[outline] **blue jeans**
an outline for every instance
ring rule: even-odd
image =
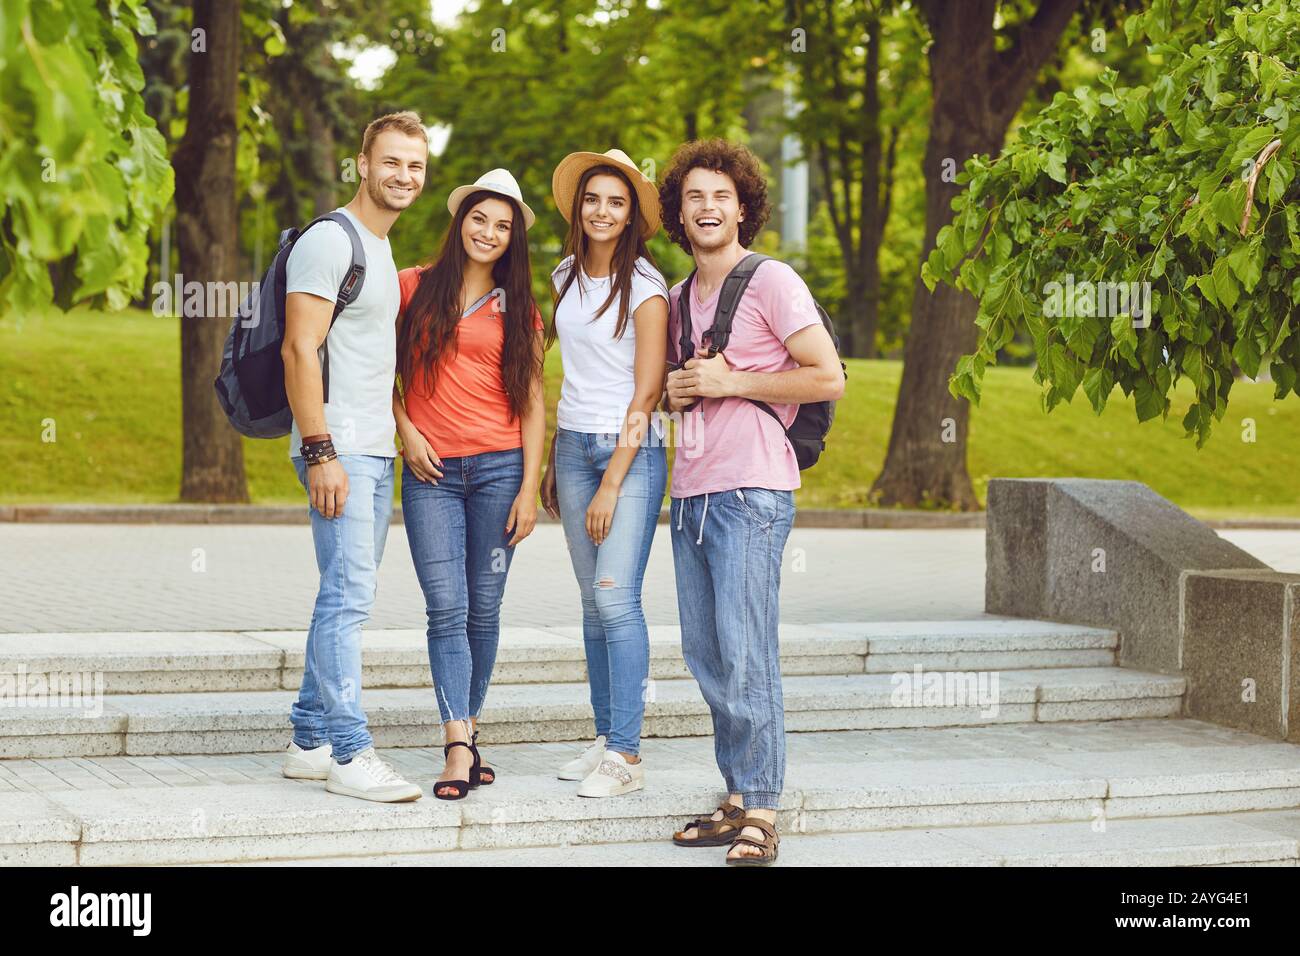
[[[606,748],[630,755],[638,754],[649,668],[648,632],[641,602],[642,583],[664,494],[667,474],[666,450],[652,432],[637,452],[621,486],[609,532],[602,544],[597,547],[586,532],[585,516],[617,446],[618,434],[581,433],[559,428],[555,448],[556,489],[564,531],[582,601],[584,641],[596,734],[607,736]]]
[[[785,767],[784,713],[778,639],[780,569],[795,510],[792,492],[749,487],[673,500],[673,551],[684,659],[711,710],[715,741],[715,757],[729,793],[743,794],[745,808],[776,809],[783,786]]]
[[[419,480],[405,463],[401,491],[405,527],[416,573],[425,598],[430,667],[442,721],[478,718],[487,692],[499,644],[499,612],[514,547],[506,545],[512,534],[505,531],[511,508],[523,484],[523,456],[521,448],[441,459],[443,476],[435,485]]]
[[[378,567],[383,553],[392,510],[394,459],[367,455],[340,455],[338,459],[348,477],[349,489],[342,515],[330,520],[308,506],[320,583],[307,638],[304,673],[299,695],[290,712],[296,744],[310,750],[329,742],[334,759],[344,762],[373,744],[360,703],[362,666],[361,631],[375,600]],[[291,458],[304,489],[308,488],[307,467],[302,457]]]

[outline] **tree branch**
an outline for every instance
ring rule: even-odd
[[[1009,124],[1022,104],[1038,72],[1055,51],[1062,35],[1081,6],[1082,0],[1042,0],[1035,14],[1022,28],[1016,42],[1009,48],[997,54],[992,65],[994,72],[989,78],[991,91],[990,104],[995,114],[1004,127]]]

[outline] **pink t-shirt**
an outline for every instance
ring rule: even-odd
[[[702,398],[692,410],[682,413],[672,474],[671,495],[678,498],[748,487],[791,491],[801,486],[796,456],[777,420],[746,398]],[[732,370],[752,372],[780,372],[800,367],[783,345],[789,336],[820,321],[811,294],[803,280],[790,266],[776,259],[760,263],[737,307],[725,356]],[[698,350],[702,336],[712,325],[722,284],[705,301],[700,301],[693,287],[691,305],[693,340]],[[670,289],[669,356],[676,357],[680,335],[679,300],[683,282]],[[793,422],[798,405],[772,405],[786,427]]]

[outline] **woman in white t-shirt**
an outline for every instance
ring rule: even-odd
[[[582,597],[583,631],[597,738],[583,753],[560,768],[559,779],[580,780],[578,795],[613,796],[641,789],[645,780],[639,746],[649,668],[648,632],[641,603],[641,586],[665,491],[667,468],[663,424],[655,408],[662,394],[666,367],[668,307],[667,288],[644,243],[660,226],[657,188],[620,149],[602,154],[585,152],[568,155],[553,172],[553,191],[557,207],[570,223],[563,260],[552,274],[555,309],[547,343],[559,339],[564,375],[548,469],[540,490],[544,507],[562,522]]]

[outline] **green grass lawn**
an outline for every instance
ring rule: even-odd
[[[0,451],[8,465],[0,474],[0,503],[63,502],[147,503],[176,501],[180,471],[179,322],[138,312],[112,315],[81,311],[65,315],[0,319]],[[1073,476],[1140,480],[1186,509],[1205,517],[1300,515],[1300,401],[1293,397],[1275,404],[1270,383],[1240,382],[1234,387],[1229,411],[1204,450],[1182,436],[1180,421],[1191,392],[1182,390],[1169,421],[1140,424],[1118,389],[1104,415],[1096,417],[1080,391],[1073,404],[1044,415],[1029,370],[997,367],[987,373],[983,403],[973,415],[968,464],[981,500],[990,477]],[[805,507],[864,508],[870,484],[882,466],[901,369],[899,362],[851,360],[848,390],[822,461],[805,475],[798,502]],[[244,440],[250,494],[257,503],[298,503],[302,494],[287,459],[287,438],[275,441]],[[559,379],[558,353],[551,351],[547,369],[549,412],[552,423]],[[1255,420],[1256,442],[1242,441],[1243,419]],[[42,441],[47,419],[53,419],[56,441]]]

